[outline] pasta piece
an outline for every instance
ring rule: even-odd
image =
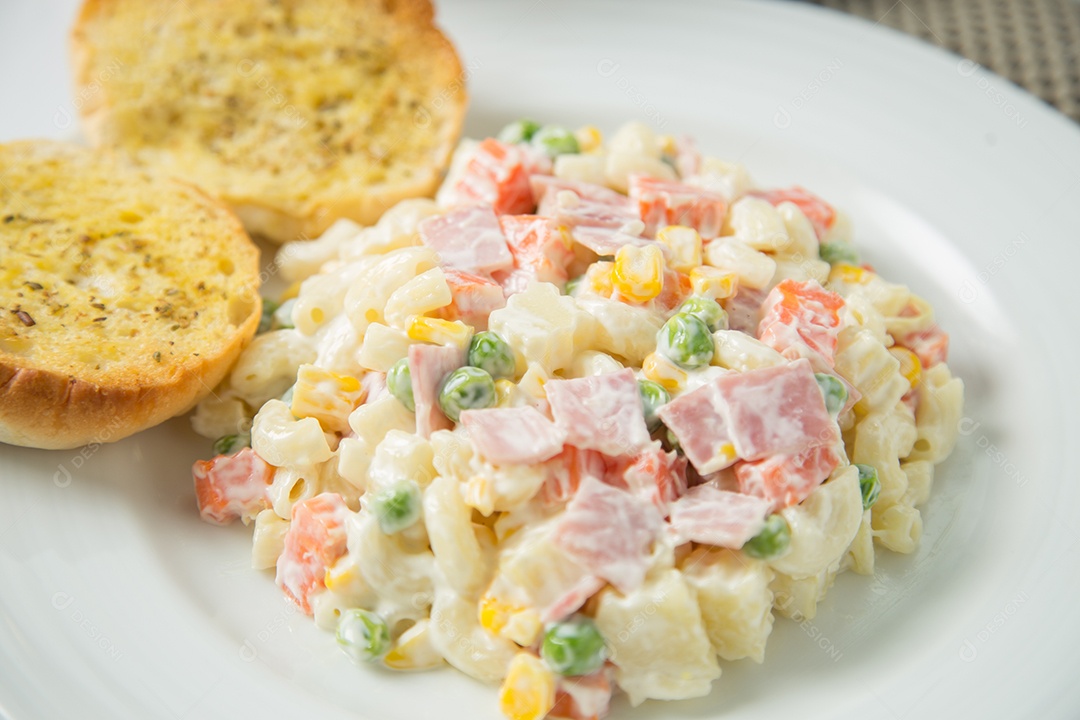
[[[699,547],[680,562],[679,566],[687,583],[694,591],[708,636],[714,650],[721,658],[731,661],[748,657],[759,663],[763,662],[766,642],[773,626],[773,594],[769,586],[773,578],[773,572],[766,563],[746,557],[737,552],[725,549],[718,550]]]
[[[917,438],[911,453],[906,456],[908,460],[926,460],[936,464],[947,458],[951,453],[957,441],[963,410],[963,381],[953,378],[947,366],[942,363],[926,369],[922,372],[918,393],[918,404],[916,412]]]
[[[460,485],[450,477],[437,477],[424,492],[424,519],[436,565],[448,587],[461,598],[471,600],[477,599],[490,580],[493,568],[489,559],[478,541],[471,522],[471,510],[462,499]]]
[[[526,361],[539,363],[546,371],[553,372],[571,366],[579,338],[589,337],[596,328],[590,316],[579,308],[572,298],[560,295],[555,286],[547,283],[533,283],[524,291],[510,297],[505,308],[492,311],[488,326],[523,355]]]
[[[384,321],[384,309],[388,300],[395,291],[416,276],[437,266],[435,251],[426,247],[408,247],[384,255],[362,261],[363,271],[353,276],[341,304],[359,336],[363,334],[371,323]]]
[[[899,459],[907,456],[916,440],[916,428],[911,418],[901,407],[888,412],[872,412],[855,425],[855,439],[851,458],[852,462],[873,466],[877,471],[882,486],[875,508],[875,513],[899,501],[907,490],[907,477],[900,467]]]
[[[907,489],[900,502],[913,506],[921,505],[927,501],[932,490],[934,475],[934,464],[927,460],[914,460],[902,463],[900,467],[907,479]]]
[[[783,218],[773,205],[767,201],[757,197],[747,196],[738,200],[732,205],[728,219],[728,225],[736,240],[757,251],[780,252],[785,251],[791,243]]]
[[[745,372],[761,368],[780,366],[788,362],[781,354],[764,343],[745,333],[733,330],[718,330],[713,333],[715,349],[712,364],[740,372]]]
[[[381,530],[378,520],[365,509],[351,517],[346,525],[348,553],[366,584],[378,599],[373,608],[392,626],[402,620],[419,620],[427,617],[434,591],[433,576],[435,572],[434,557],[425,544],[411,542],[405,533],[386,534]]]
[[[239,358],[230,375],[229,385],[235,395],[252,407],[261,407],[266,401],[280,396],[294,383],[296,372],[300,365],[314,361],[318,354],[311,341],[292,329],[284,329],[270,332],[257,336]]]
[[[410,279],[393,292],[387,300],[383,313],[387,324],[398,329],[407,329],[407,322],[411,316],[424,315],[449,305],[453,299],[451,292],[441,268],[434,267]]]
[[[596,623],[608,644],[617,682],[628,695],[631,704],[635,706],[647,699],[677,700],[708,695],[712,681],[720,677],[721,671],[711,646],[694,593],[677,570],[670,569],[655,574],[637,591],[624,596],[610,588],[600,594],[595,616]]]
[[[769,256],[750,247],[734,237],[719,237],[706,244],[704,250],[705,263],[710,266],[737,274],[740,286],[756,289],[767,288],[776,271],[776,262]]]
[[[859,575],[874,575],[875,555],[873,540],[873,531],[871,523],[872,514],[870,509],[866,509],[863,513],[859,528],[848,549],[842,564],[842,569],[850,569]]]
[[[255,417],[252,429],[252,446],[256,453],[270,464],[279,467],[310,467],[328,460],[333,454],[318,420],[310,417],[298,420],[292,414],[288,405],[280,400],[269,400]]]
[[[816,574],[799,578],[794,578],[786,574],[777,572],[770,586],[774,594],[774,608],[780,614],[797,622],[813,619],[816,615],[817,606],[832,585],[840,563],[835,563]]]
[[[431,610],[430,638],[433,647],[445,658],[448,663],[466,674],[483,682],[494,683],[505,677],[511,662],[519,649],[516,644],[487,630],[480,625],[475,603],[456,595],[452,590],[440,588],[435,595]]]
[[[289,521],[283,518],[272,509],[265,509],[258,513],[255,518],[252,550],[252,569],[265,569],[275,567],[277,560],[284,548],[284,539],[289,526]]]
[[[879,512],[873,513],[872,521],[874,538],[881,544],[892,551],[905,554],[910,554],[915,550],[922,533],[922,518],[918,509],[902,504],[895,504]]]
[[[791,528],[791,543],[788,553],[770,561],[771,567],[778,572],[796,578],[815,576],[839,560],[855,536],[862,518],[862,498],[859,486],[857,469],[852,466],[837,469],[831,478],[817,489],[802,503],[785,508],[781,512]]]
[[[357,405],[363,401],[366,392],[357,378],[328,371],[316,365],[304,364],[298,368],[291,404],[292,414],[298,418],[314,417],[327,432],[343,432],[349,429],[348,417]]]
[[[900,363],[869,331],[861,330],[854,333],[842,332],[839,338],[834,369],[858,390],[862,396],[855,406],[856,413],[865,414],[875,411],[890,411],[910,389],[910,384],[900,373]]]
[[[656,335],[663,323],[663,319],[647,308],[634,306],[605,298],[590,297],[577,299],[577,305],[596,321],[589,323],[592,333],[583,335],[575,346],[577,353],[590,349],[620,357],[630,364],[640,365],[646,356],[654,350],[656,345]]]
[[[366,329],[357,359],[360,366],[366,369],[387,373],[397,361],[407,356],[408,348],[413,342],[402,329],[394,328],[377,322],[369,325]]]
[[[298,282],[319,272],[323,265],[331,260],[337,259],[342,247],[353,241],[361,232],[363,228],[349,218],[341,218],[336,221],[319,237],[313,240],[299,240],[286,243],[278,250],[273,264],[280,269],[282,277],[288,282]]]
[[[343,244],[340,253],[342,259],[348,261],[359,257],[384,254],[400,249],[418,245],[417,229],[420,221],[439,212],[439,207],[432,200],[424,198],[413,198],[401,201],[385,212],[374,226],[365,229],[351,241]]]
[[[368,491],[375,492],[392,485],[403,478],[413,480],[423,489],[427,487],[435,477],[435,469],[433,465],[433,450],[429,442],[413,433],[396,429],[387,430],[383,439],[378,443],[368,471]]]

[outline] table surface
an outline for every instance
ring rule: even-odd
[[[809,0],[816,4],[848,12],[911,34],[948,49],[986,67],[1029,91],[1074,120],[1080,122],[1080,0]]]

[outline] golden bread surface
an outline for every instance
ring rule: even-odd
[[[103,152],[51,141],[22,141],[0,146],[0,442],[38,447],[57,448],[115,440],[186,411],[216,384],[257,329],[260,313],[258,251],[235,216],[224,204],[187,183],[145,174],[122,159]]]
[[[462,68],[453,46],[434,25],[432,6],[425,0],[85,0],[72,34],[76,97],[86,133],[93,143],[120,149],[138,161],[194,183],[228,201],[250,231],[279,242],[318,235],[341,216],[369,225],[400,199],[434,193],[460,133],[466,101]]]

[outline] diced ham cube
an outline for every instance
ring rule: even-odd
[[[728,314],[729,328],[743,332],[755,337],[757,336],[761,318],[761,308],[766,296],[765,291],[744,286],[739,286],[735,295],[720,302]]]
[[[490,207],[479,205],[463,207],[445,214],[426,218],[418,225],[421,241],[436,251],[442,266],[472,273],[484,275],[494,271],[510,269],[513,265],[513,258],[500,227],[497,216]]]
[[[293,505],[290,524],[284,540],[284,549],[277,563],[276,582],[288,598],[307,614],[312,614],[310,600],[313,594],[325,587],[324,580],[326,571],[346,550],[346,533],[344,524],[349,511],[342,497],[335,493],[323,493]]]
[[[775,286],[764,301],[758,335],[760,340],[790,359],[804,356],[813,359],[820,359],[820,364],[830,369],[834,364],[840,326],[839,312],[846,304],[841,296],[825,289],[815,280],[800,282],[788,278]]]
[[[442,413],[438,403],[438,394],[443,380],[451,372],[464,364],[464,354],[459,348],[452,346],[440,346],[419,344],[409,346],[408,355],[408,364],[411,376],[417,426],[417,434],[426,439],[436,430],[453,428],[453,422]]]
[[[549,175],[531,175],[530,181],[534,197],[543,199],[548,193],[549,188],[554,188],[555,192],[566,190],[573,191],[580,199],[623,207],[628,203],[625,195],[604,186],[591,183],[564,179]]]
[[[719,235],[727,209],[727,199],[720,193],[699,187],[674,181],[663,180],[635,173],[629,177],[629,196],[637,207],[639,216],[646,226],[645,235],[652,237],[659,228],[671,225],[684,225],[696,229],[703,238],[710,239]]]
[[[573,240],[580,245],[585,247],[602,257],[615,255],[619,249],[625,245],[632,245],[636,247],[642,247],[652,244],[658,244],[653,241],[612,228],[579,226],[572,228],[570,232]]]
[[[698,174],[701,168],[702,158],[693,138],[689,136],[680,136],[675,139],[675,167],[680,177],[687,178]]]
[[[794,454],[778,455],[754,462],[739,462],[734,468],[741,493],[764,498],[771,503],[770,512],[802,502],[823,482],[827,479],[842,459],[833,445],[821,445],[808,448]]]
[[[689,275],[675,270],[669,267],[665,267],[661,292],[654,300],[655,306],[660,309],[669,313],[678,307],[692,293],[692,287]]]
[[[902,336],[896,339],[897,344],[907,348],[916,354],[923,368],[928,368],[947,360],[949,340],[948,335],[935,324],[924,330]]]
[[[700,474],[706,475],[732,465],[737,458],[730,434],[727,416],[721,396],[714,381],[675,398],[670,402],[658,409],[657,414],[662,421],[677,438],[688,460]]]
[[[596,576],[588,575],[583,577],[549,605],[542,609],[540,616],[541,621],[545,624],[562,620],[575,612],[583,606],[587,600],[602,589],[606,583]]]
[[[547,462],[549,474],[542,489],[542,499],[545,504],[559,504],[568,501],[577,491],[584,477],[589,476],[599,480],[605,477],[606,467],[602,454],[594,450],[583,450],[570,445],[565,445],[561,453]]]
[[[568,443],[579,448],[596,450],[611,456],[635,455],[650,443],[650,437],[644,420],[642,403],[633,371],[628,368],[615,372],[568,380],[551,380],[544,384],[555,422],[566,430]]]
[[[641,223],[637,214],[624,197],[621,204],[582,198],[572,191],[563,190],[551,185],[541,198],[537,214],[553,218],[557,224],[568,228],[581,227],[599,227],[617,229],[627,226],[632,227]]]
[[[546,169],[538,165],[539,159],[521,147],[503,143],[493,138],[488,138],[481,142],[459,178],[451,189],[447,197],[452,206],[476,203],[489,204],[497,214],[507,213],[516,214],[532,212],[536,206],[529,180],[530,172]]]
[[[528,288],[529,284],[536,281],[534,273],[525,269],[515,268],[509,271],[500,271],[493,273],[493,279],[498,283],[505,298],[523,292]]]
[[[798,186],[787,189],[777,189],[765,191],[750,191],[748,195],[763,198],[775,207],[783,202],[791,202],[799,208],[811,223],[819,240],[823,238],[834,223],[836,215],[833,207],[819,197]]]
[[[665,517],[668,513],[668,505],[678,499],[687,489],[686,465],[687,461],[674,452],[665,452],[657,440],[627,463],[618,464],[614,475],[609,472],[605,479],[611,484],[626,488],[630,492],[655,506]]]
[[[499,218],[501,228],[512,254],[515,269],[529,271],[536,280],[560,284],[565,283],[568,278],[567,267],[574,257],[569,237],[557,227],[551,218],[534,215],[504,215]]]
[[[471,442],[480,456],[495,465],[510,464],[533,464],[542,462],[559,454],[562,450],[566,432],[530,405],[516,408],[500,408],[465,410],[461,413],[460,422],[468,431]]]
[[[224,525],[238,518],[251,518],[268,505],[267,489],[273,478],[274,468],[268,464],[250,448],[245,448],[234,455],[220,455],[208,461],[201,460],[196,462],[192,468],[197,503],[201,517],[211,523]]]
[[[505,306],[506,297],[500,284],[492,279],[450,268],[444,268],[443,271],[453,299],[450,305],[440,309],[439,315],[444,319],[453,320],[460,320],[479,330],[485,330],[490,313]]]
[[[592,574],[609,582],[624,594],[634,591],[642,585],[648,565],[650,547],[663,522],[655,508],[630,494],[587,476],[553,531],[552,542],[572,560]]]
[[[756,496],[720,490],[708,485],[699,485],[689,490],[686,494],[671,505],[669,521],[680,543],[691,541],[722,547],[738,549],[762,530],[771,505],[770,501]]]
[[[795,453],[807,447],[834,444],[839,438],[837,425],[829,415],[809,361],[799,360],[789,364],[724,375],[713,381],[719,395],[727,422],[726,431],[730,435],[737,457],[746,460],[757,460],[780,454]]]

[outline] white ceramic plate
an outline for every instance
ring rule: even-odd
[[[755,718],[1080,717],[1080,659],[1078,477],[1077,293],[1080,136],[1077,127],[1005,81],[957,58],[881,27],[809,6],[767,3],[483,2],[446,0],[440,18],[464,56],[472,98],[467,131],[483,134],[520,115],[571,124],[592,121],[610,129],[630,117],[696,136],[705,150],[747,163],[762,185],[803,183],[851,213],[864,255],[890,278],[906,282],[932,302],[953,338],[952,367],[967,383],[968,405],[957,452],[941,470],[925,518],[924,544],[913,557],[881,555],[876,577],[843,576],[810,623],[777,622],[764,665],[729,663],[710,697],[694,701],[615,708],[615,717]],[[181,418],[122,442],[57,453],[0,446],[0,714],[13,718],[197,718],[318,716],[324,718],[497,718],[496,693],[448,670],[413,677],[351,667],[324,632],[286,605],[269,574],[248,569],[248,529],[206,526],[196,514],[188,467],[209,450]],[[72,137],[75,111],[66,76],[64,38],[75,1],[0,5],[0,141],[31,135]]]

